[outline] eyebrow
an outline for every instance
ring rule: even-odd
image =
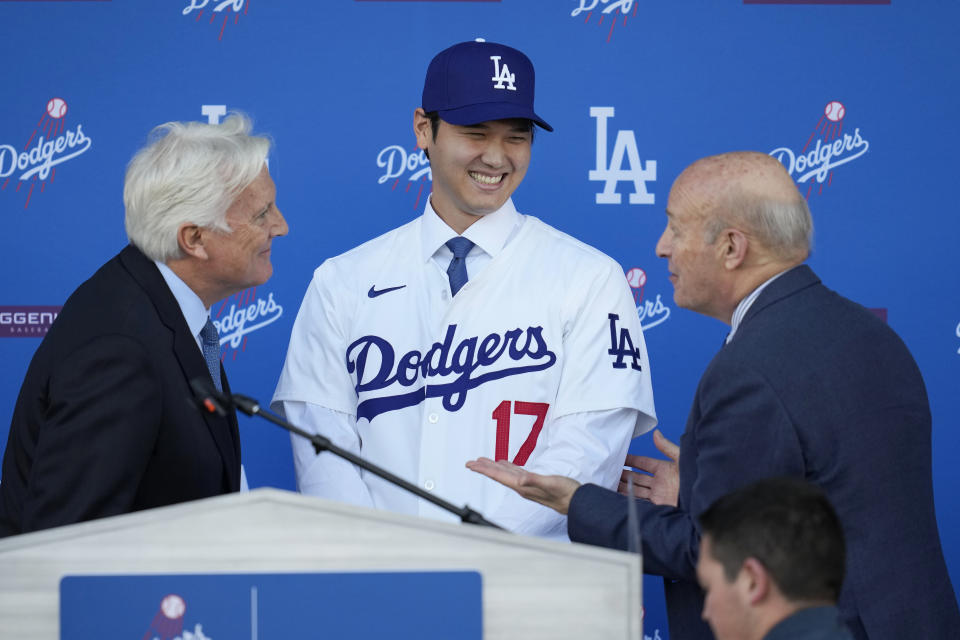
[[[489,130],[491,127],[484,122],[467,125],[456,125],[466,129]],[[519,123],[510,126],[510,131],[518,133],[529,133],[531,129]]]

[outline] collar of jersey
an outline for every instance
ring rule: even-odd
[[[508,199],[500,209],[483,217],[469,227],[462,235],[470,240],[493,259],[500,253],[514,234],[516,227],[521,223],[521,216],[515,209],[512,199]],[[421,257],[424,263],[440,251],[450,251],[445,246],[446,242],[456,235],[455,231],[448,226],[433,209],[429,197],[422,217],[421,234]]]

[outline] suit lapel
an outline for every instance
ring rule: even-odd
[[[134,246],[128,245],[120,254],[120,260],[133,277],[148,294],[161,320],[173,332],[173,350],[189,389],[189,381],[198,377],[209,377],[208,369],[194,337],[190,333],[180,307],[156,266]],[[240,476],[240,450],[236,414],[231,408],[226,418],[198,411],[211,434],[223,461],[227,485],[234,491],[239,490]],[[221,379],[224,391],[229,393],[229,387],[221,364]]]

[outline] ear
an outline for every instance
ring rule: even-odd
[[[423,109],[418,107],[414,110],[413,127],[419,149],[428,149],[433,140],[432,131],[430,120]]]
[[[734,228],[727,228],[722,231],[718,239],[718,251],[724,267],[727,271],[732,271],[740,267],[746,259],[749,248],[749,238],[741,231]]]
[[[202,229],[198,225],[191,223],[184,223],[177,229],[177,238],[178,244],[181,250],[185,255],[205,260],[209,257],[203,243]]]
[[[770,595],[771,588],[773,583],[770,575],[764,565],[755,558],[748,557],[741,568],[741,572],[738,579],[742,580],[742,593],[746,601],[751,605],[756,605],[761,603],[767,599]]]

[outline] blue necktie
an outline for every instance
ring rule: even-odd
[[[450,262],[447,271],[452,294],[455,295],[463,286],[468,280],[465,259],[470,250],[474,246],[473,242],[466,238],[459,236],[445,242],[446,246],[453,252],[453,257]]]
[[[200,333],[203,354],[208,369],[215,386],[218,391],[222,391],[220,371],[220,337],[216,328],[209,316],[207,321]]]

